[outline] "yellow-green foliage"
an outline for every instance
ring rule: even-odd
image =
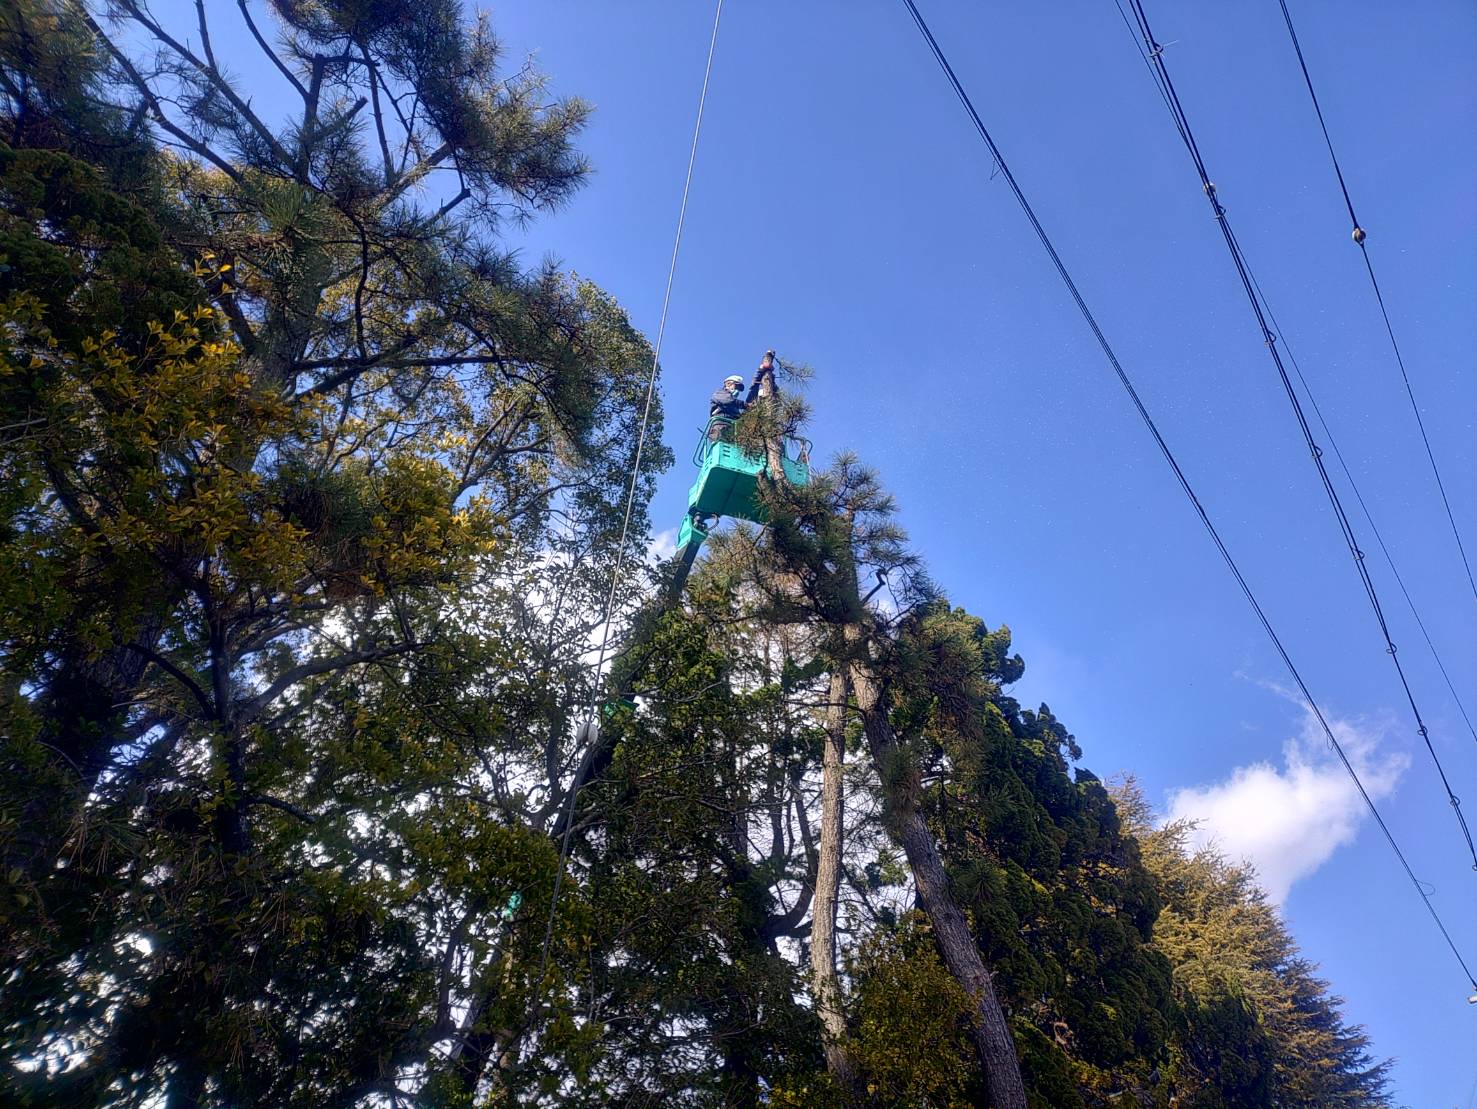
[[[961,1107],[979,1104],[981,1089],[978,1066],[969,1037],[971,1002],[938,958],[924,918],[915,914],[904,919],[895,931],[874,933],[861,944],[847,969],[856,982],[855,1013],[847,1049],[861,1076],[860,1083],[875,1104],[902,1107]]]
[[[1191,849],[1192,824],[1182,820],[1156,826],[1145,798],[1132,778],[1117,787],[1115,802],[1142,846],[1142,857],[1164,901],[1153,932],[1153,944],[1172,964],[1176,993],[1185,1009],[1186,1023],[1176,1046],[1178,1079],[1193,1105],[1363,1106],[1387,1106],[1384,1077],[1389,1065],[1371,1060],[1363,1031],[1345,1025],[1315,966],[1301,956],[1278,911],[1258,886],[1254,871],[1208,848]]]

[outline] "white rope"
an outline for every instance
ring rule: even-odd
[[[593,745],[598,734],[595,722],[602,686],[602,675],[608,651],[614,604],[621,576],[658,372],[659,361],[680,248],[724,0],[717,0],[685,178],[642,416],[615,562],[604,612],[600,647],[594,671],[590,700],[578,736]],[[573,810],[594,750],[592,745],[580,761],[570,792],[564,816],[564,828],[543,949],[539,983],[547,970],[548,958],[573,827]]]

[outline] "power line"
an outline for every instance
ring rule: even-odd
[[[1310,402],[1317,420],[1348,484],[1418,627],[1448,690],[1476,744],[1477,730],[1404,580],[1363,496],[1361,491],[1286,337],[1253,273],[1248,270],[1257,295],[1265,308],[1273,330],[1280,340],[1300,386]],[[1115,0],[1115,4],[1136,47],[1148,66],[1156,87],[1173,117],[1174,109],[1162,85],[1152,62],[1139,42],[1138,34],[1123,7],[1122,0]],[[1174,117],[1178,129],[1180,120]],[[1352,202],[1348,205],[1352,216]]]
[[[1372,263],[1367,246],[1367,234],[1358,220],[1353,204],[1301,47],[1286,0],[1278,1],[1333,165],[1352,225],[1352,237],[1359,248],[1403,382],[1445,511],[1473,596],[1477,600],[1477,584],[1419,408]]]
[[[1267,316],[1280,338],[1294,372],[1307,398],[1366,521],[1424,639],[1473,740],[1477,743],[1477,730],[1452,680],[1443,660],[1378,528],[1349,467],[1287,340],[1286,335],[1269,309]],[[1261,292],[1259,285],[1257,290],[1259,297]]]
[[[1195,167],[1263,337],[1347,545],[1391,659],[1417,725],[1417,730],[1432,759],[1477,871],[1477,847],[1458,799],[1453,791],[1422,716],[1389,629],[1377,591],[1356,534],[1324,462],[1322,449],[1318,444],[1277,347],[1277,336],[1268,324],[1267,311],[1245,257],[1211,179],[1182,104],[1165,65],[1163,48],[1155,39],[1141,0],[1129,0],[1153,69],[1159,78],[1161,89]]]
[[[557,908],[572,837],[574,807],[592,762],[596,720],[602,687],[601,676],[608,653],[615,600],[622,570],[658,373],[659,361],[679,254],[723,6],[723,0],[717,0],[688,158],[676,227],[637,441],[625,503],[623,520],[602,623],[601,639],[583,725],[579,733],[591,746],[579,763],[569,791],[546,932],[543,942],[539,983],[546,972],[556,918]]]
[[[1218,532],[1167,442],[1163,437],[1057,251],[914,1],[902,0],[933,55],[1042,244],[1077,307],[1139,415],[1287,669],[1440,932],[1473,988],[1477,990],[1477,982],[1422,884],[1365,787],[1224,541]]]
[[[1314,89],[1302,50],[1285,0],[1278,0],[1296,53],[1333,165],[1355,235],[1355,241],[1363,245],[1364,234],[1354,210],[1353,202],[1334,149],[1322,110]]]

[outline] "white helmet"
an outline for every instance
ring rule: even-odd
[[[741,387],[743,384],[743,378],[738,375],[730,375],[724,379],[724,385],[734,384]]]

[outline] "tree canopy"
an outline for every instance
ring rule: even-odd
[[[489,22],[450,0],[197,5],[194,25],[160,23],[144,3],[19,0],[0,14],[0,1012],[0,1088],[7,1105],[282,1106],[684,1105],[1381,1106],[1385,1074],[1243,867],[1189,847],[1184,824],[1156,825],[1141,793],[1105,789],[1063,721],[1010,695],[1025,669],[1009,633],[952,604],[901,530],[880,478],[844,453],[800,489],[766,478],[767,524],[720,534],[677,602],[663,603],[662,566],[639,568],[614,583],[619,660],[609,681],[592,672],[629,488],[635,536],[662,470],[660,398],[632,484],[652,349],[609,294],[572,274],[519,263],[499,231],[569,199],[587,170],[575,142],[587,108],[553,95],[532,67],[508,73]],[[216,60],[215,37],[229,15],[294,96],[289,116],[265,119]],[[736,435],[761,457],[806,417],[789,390],[764,395]]]

